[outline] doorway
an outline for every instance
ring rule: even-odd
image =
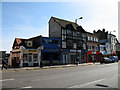
[[[33,66],[32,56],[31,53],[28,57],[28,66]]]

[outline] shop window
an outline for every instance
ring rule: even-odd
[[[39,55],[35,54],[33,56],[33,62],[37,63],[38,61],[38,56]]]
[[[88,55],[88,62],[92,62],[92,55]]]
[[[55,40],[55,44],[59,44],[61,42],[59,40]]]
[[[23,54],[23,62],[28,62],[27,58],[27,54]]]
[[[55,54],[54,56],[54,60],[60,60],[60,55],[59,54]]]
[[[98,47],[96,45],[95,50],[99,51],[98,50]]]

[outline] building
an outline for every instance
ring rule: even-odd
[[[27,39],[15,38],[13,45],[12,50],[10,53],[10,66],[17,67],[33,66],[40,66],[40,62],[41,60],[45,62],[44,63],[45,65],[47,61],[46,59],[46,55],[47,57],[48,58],[54,58],[55,54],[57,57],[56,53],[59,53],[55,50],[58,49],[59,49],[60,52],[60,41],[61,40],[55,39],[53,41],[53,39],[45,37],[42,37],[41,35],[39,36]],[[51,53],[48,57],[47,53]],[[58,44],[59,48],[57,46]],[[58,41],[59,43],[57,43]],[[53,49],[54,47],[54,51]]]
[[[100,53],[102,53],[104,55],[111,55],[116,53],[116,46],[115,46],[117,42],[116,40],[116,36],[110,33],[109,35],[108,31],[105,31],[105,29],[96,31],[94,29],[94,34],[95,34],[99,35],[100,43]]]
[[[115,46],[116,46],[116,54],[118,57],[120,61],[120,44],[118,40],[117,41],[117,42]]]
[[[8,65],[9,65],[10,57],[10,53],[6,53],[5,56],[5,60]]]
[[[79,26],[77,23],[61,19],[55,17],[51,17],[49,21],[49,37],[53,38],[57,38],[61,39],[61,44],[62,56],[61,60],[62,58],[61,63],[64,64],[71,64],[71,63],[73,64],[78,60],[80,63],[87,62],[86,59],[87,52],[86,49],[86,35],[85,31],[86,32],[82,27],[83,26]]]
[[[42,37],[41,38],[41,48],[42,46],[41,53],[41,61],[43,61],[44,65],[57,65],[61,64],[61,40],[56,38]]]
[[[106,30],[104,29],[96,31],[94,29],[93,33],[99,35],[100,45],[100,53],[104,54],[102,55],[106,55],[110,54],[110,43],[108,41],[108,31],[104,31]]]
[[[0,62],[2,65],[2,59],[6,60],[5,59],[5,55],[6,51],[0,51]]]
[[[108,43],[110,43],[110,54],[114,54],[112,55],[116,54],[116,45],[117,41],[115,40],[117,40],[116,36],[112,34],[108,34]]]
[[[87,47],[87,51],[88,49],[87,56],[87,62],[89,63],[95,61],[95,62],[99,62],[100,58],[100,53],[99,46],[100,48],[99,44],[100,46],[99,39],[99,35],[95,35],[97,34],[87,32],[87,45],[86,43]]]

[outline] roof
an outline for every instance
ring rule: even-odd
[[[65,28],[66,28],[66,26],[71,24],[76,31],[78,26],[79,28],[79,25],[77,23],[66,20],[57,18],[55,17],[50,17],[53,18],[58,24],[59,22],[59,25]]]

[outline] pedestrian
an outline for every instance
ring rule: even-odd
[[[5,62],[3,58],[2,59],[2,66],[1,70],[3,70],[4,67],[7,71],[7,67],[6,66],[4,66],[8,64]]]
[[[78,67],[78,62],[79,62],[78,58],[76,58],[76,64]]]
[[[44,62],[40,61],[40,68],[43,68],[43,63]]]

